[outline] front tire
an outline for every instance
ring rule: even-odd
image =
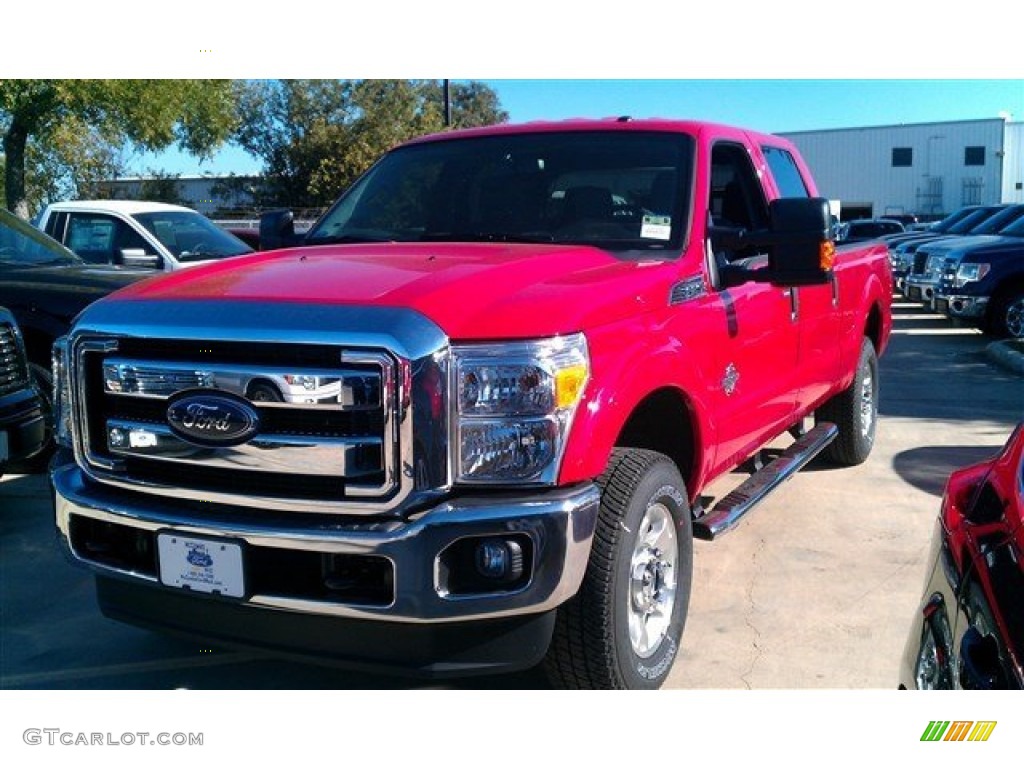
[[[652,451],[630,448],[614,450],[607,469],[598,481],[603,495],[588,568],[578,594],[559,608],[552,643],[543,666],[551,682],[558,687],[597,689],[658,689],[666,679],[678,654],[687,612],[692,574],[692,523],[684,483],[674,463],[664,455]]]
[[[261,402],[278,403],[283,402],[283,398],[278,390],[273,385],[261,382],[249,386],[248,399],[252,402]]]
[[[836,424],[839,434],[822,454],[834,463],[844,466],[858,465],[866,461],[873,447],[878,414],[878,364],[876,351],[870,339],[864,337],[854,379],[850,386],[820,407],[816,415],[816,422],[830,422]]]
[[[1018,290],[996,298],[993,303],[991,320],[989,324],[992,334],[997,337],[1015,339],[1024,339],[1024,290]]]

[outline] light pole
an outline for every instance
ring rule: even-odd
[[[450,81],[447,79],[443,79],[444,121],[445,127],[450,127],[452,122],[450,90]]]

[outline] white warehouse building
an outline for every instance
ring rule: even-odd
[[[915,214],[933,219],[969,204],[1024,203],[1024,124],[1001,118],[780,133],[794,142],[809,165],[822,196],[841,201],[841,219],[880,217],[890,214]]]

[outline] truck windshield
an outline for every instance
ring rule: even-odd
[[[1019,218],[1011,224],[1000,230],[998,234],[1002,236],[1020,237],[1024,237],[1024,217]]]
[[[134,218],[151,233],[181,262],[220,258],[250,253],[252,249],[239,239],[217,226],[200,213],[187,211],[161,211],[134,214]]]
[[[688,135],[637,131],[575,132],[568,131],[439,140],[399,148],[384,157],[335,204],[306,237],[309,244],[388,241],[569,243],[595,246],[618,252],[661,252],[680,249],[688,227],[694,142]]]

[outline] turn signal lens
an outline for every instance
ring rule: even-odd
[[[574,365],[557,371],[555,375],[556,407],[560,409],[573,407],[579,402],[588,377],[588,368],[584,365]]]
[[[830,240],[821,242],[819,260],[821,271],[832,271],[835,259],[835,244]]]

